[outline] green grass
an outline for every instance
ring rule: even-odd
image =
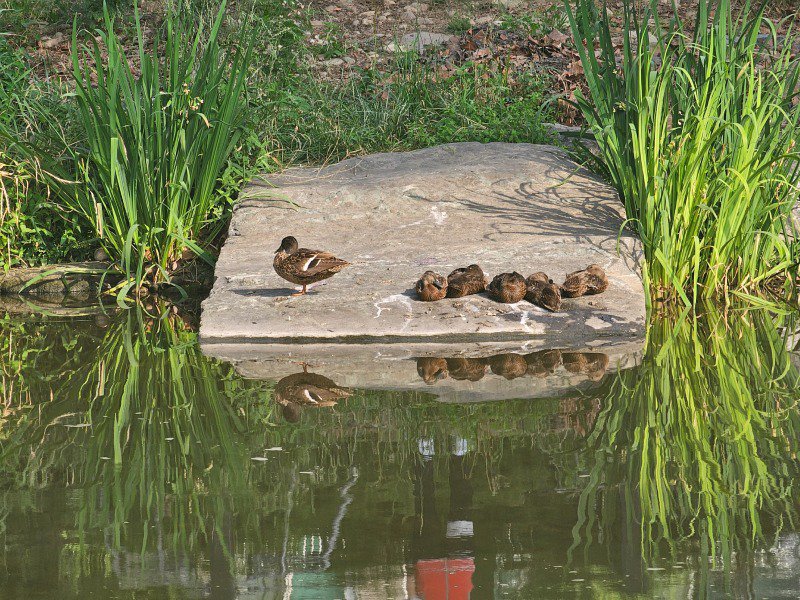
[[[68,221],[66,213],[55,201],[43,180],[37,162],[13,152],[8,144],[0,140],[0,269],[7,270],[13,266],[29,266],[42,263],[84,259],[94,243],[87,229]],[[64,96],[65,90],[55,84],[37,81],[28,65],[24,52],[12,47],[4,37],[0,37],[0,131],[6,131],[15,139],[34,140],[51,155],[60,153],[52,138],[74,139],[74,133],[69,124],[75,120],[74,107]],[[51,135],[58,130],[58,136]]]
[[[443,143],[470,141],[488,142],[495,141],[541,143],[552,139],[542,124],[550,115],[545,104],[546,89],[544,79],[527,74],[511,80],[502,64],[485,65],[467,64],[451,73],[442,74],[433,67],[422,63],[414,53],[398,54],[393,65],[385,74],[373,69],[363,70],[347,82],[335,84],[322,83],[302,76],[289,82],[279,81],[265,91],[259,106],[260,123],[257,128],[272,132],[273,152],[282,164],[331,162],[353,155],[375,152],[416,149]]]
[[[798,248],[792,241],[789,217],[797,199],[798,155],[795,146],[800,108],[794,103],[800,70],[790,56],[794,35],[775,45],[779,50],[770,56],[763,56],[756,38],[762,28],[775,37],[775,25],[763,18],[763,10],[752,12],[747,4],[738,17],[727,0],[700,0],[694,34],[677,18],[665,27],[652,6],[637,14],[631,1],[624,2],[624,28],[637,32],[639,43],[624,39],[622,68],[617,68],[608,15],[591,0],[578,0],[574,8],[566,3],[572,30],[586,75],[589,95],[577,94],[579,106],[600,147],[598,166],[618,189],[624,201],[629,222],[642,239],[646,261],[646,277],[656,298],[681,299],[685,304],[720,294],[755,292],[774,275],[789,273],[798,263]],[[659,40],[654,48],[649,48],[648,31]]]

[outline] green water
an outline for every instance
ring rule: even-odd
[[[231,367],[204,358],[189,327],[175,315],[147,317],[137,313],[72,319],[1,319],[0,498],[0,598],[295,598],[692,598],[800,598],[800,537],[798,533],[800,414],[800,372],[792,357],[794,318],[757,311],[712,312],[699,319],[658,319],[652,324],[641,364],[555,398],[467,404],[442,403],[427,394],[349,389],[333,406],[286,408],[274,400],[276,383],[242,380]]]

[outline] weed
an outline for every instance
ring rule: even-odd
[[[797,200],[799,156],[795,148],[800,109],[795,102],[800,68],[790,55],[794,35],[790,35],[771,56],[764,57],[758,41],[761,26],[767,28],[775,43],[776,26],[763,18],[763,7],[751,18],[748,3],[738,17],[733,14],[729,0],[700,0],[696,27],[691,35],[677,16],[673,31],[662,27],[655,1],[639,15],[631,1],[624,1],[624,30],[636,32],[636,40],[624,39],[622,67],[618,69],[607,11],[599,11],[594,0],[578,0],[575,10],[567,3],[573,34],[586,75],[589,96],[578,95],[578,104],[601,149],[598,167],[620,191],[631,224],[642,239],[646,261],[646,278],[656,296],[692,304],[697,298],[729,293],[746,294],[796,265],[800,248],[791,242],[791,212]],[[648,32],[659,41],[651,48]]]

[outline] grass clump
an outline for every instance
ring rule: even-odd
[[[416,149],[444,143],[471,141],[487,142],[496,141],[541,143],[550,139],[549,131],[543,125],[549,115],[544,101],[545,85],[543,79],[529,74],[512,80],[502,65],[467,64],[451,72],[442,72],[421,62],[414,52],[398,54],[394,64],[384,73],[374,69],[365,69],[348,82],[331,84],[301,78],[273,87],[265,95],[260,111],[263,120],[258,127],[273,132],[275,155],[285,162],[324,163],[363,153]]]
[[[146,282],[166,282],[180,259],[192,254],[211,259],[197,241],[215,236],[224,220],[210,218],[218,207],[217,188],[241,137],[245,115],[245,82],[252,49],[246,38],[241,48],[223,51],[217,41],[225,9],[224,1],[206,34],[203,22],[186,19],[168,9],[162,31],[149,48],[143,37],[138,9],[134,7],[137,56],[128,57],[107,8],[104,13],[104,28],[88,47],[78,43],[77,27],[73,27],[72,57],[78,129],[83,143],[66,147],[67,165],[54,163],[48,151],[34,145],[23,145],[22,154],[40,162],[45,179],[58,196],[63,206],[77,214],[110,257],[117,261],[126,276],[125,292]]]
[[[600,11],[593,0],[577,0],[574,8],[566,4],[573,34],[586,76],[589,95],[578,94],[578,105],[600,147],[598,166],[621,193],[630,222],[642,239],[646,261],[646,278],[657,297],[692,303],[699,298],[732,293],[746,294],[797,265],[798,250],[790,230],[791,212],[797,198],[798,160],[795,144],[800,110],[795,102],[800,71],[790,55],[794,34],[779,43],[775,25],[764,17],[764,8],[752,12],[749,3],[735,16],[729,0],[700,0],[693,31],[676,14],[670,27],[662,25],[655,0],[638,13],[632,1],[624,1],[624,30],[635,34],[623,38],[622,64],[618,68],[607,11]],[[761,29],[767,30],[774,52],[766,52],[759,39]],[[651,47],[648,33],[658,38]]]
[[[15,266],[30,266],[42,263],[84,259],[91,244],[91,236],[79,226],[70,224],[51,197],[48,187],[42,183],[38,163],[13,152],[11,145],[0,137],[0,269],[5,270]],[[5,38],[0,37],[0,131],[7,132],[11,139],[34,140],[51,154],[56,154],[60,151],[52,146],[50,134],[57,130],[61,139],[71,138],[72,132],[61,129],[60,123],[71,123],[73,107],[56,86],[35,80],[27,63],[27,57],[23,51],[11,47]]]

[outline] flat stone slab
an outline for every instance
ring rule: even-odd
[[[329,167],[292,169],[269,182],[256,180],[246,187],[232,217],[229,234],[218,261],[214,288],[203,306],[200,335],[205,351],[216,356],[215,343],[382,342],[447,343],[547,339],[551,346],[568,347],[596,340],[640,340],[644,333],[645,301],[639,271],[640,243],[629,231],[620,232],[625,212],[614,190],[566,158],[561,150],[547,145],[458,143],[404,153],[381,154],[347,160]],[[483,295],[425,303],[415,299],[413,287],[420,274],[430,268],[443,274],[471,263],[479,263],[490,277],[514,269],[526,276],[541,269],[560,283],[567,273],[598,262],[610,278],[610,289],[600,295],[564,301],[562,311],[552,314],[525,301],[511,305],[500,304]],[[294,235],[303,247],[326,250],[354,263],[331,279],[314,286],[308,296],[289,297],[296,288],[276,275],[271,264],[275,250],[285,235]]]

